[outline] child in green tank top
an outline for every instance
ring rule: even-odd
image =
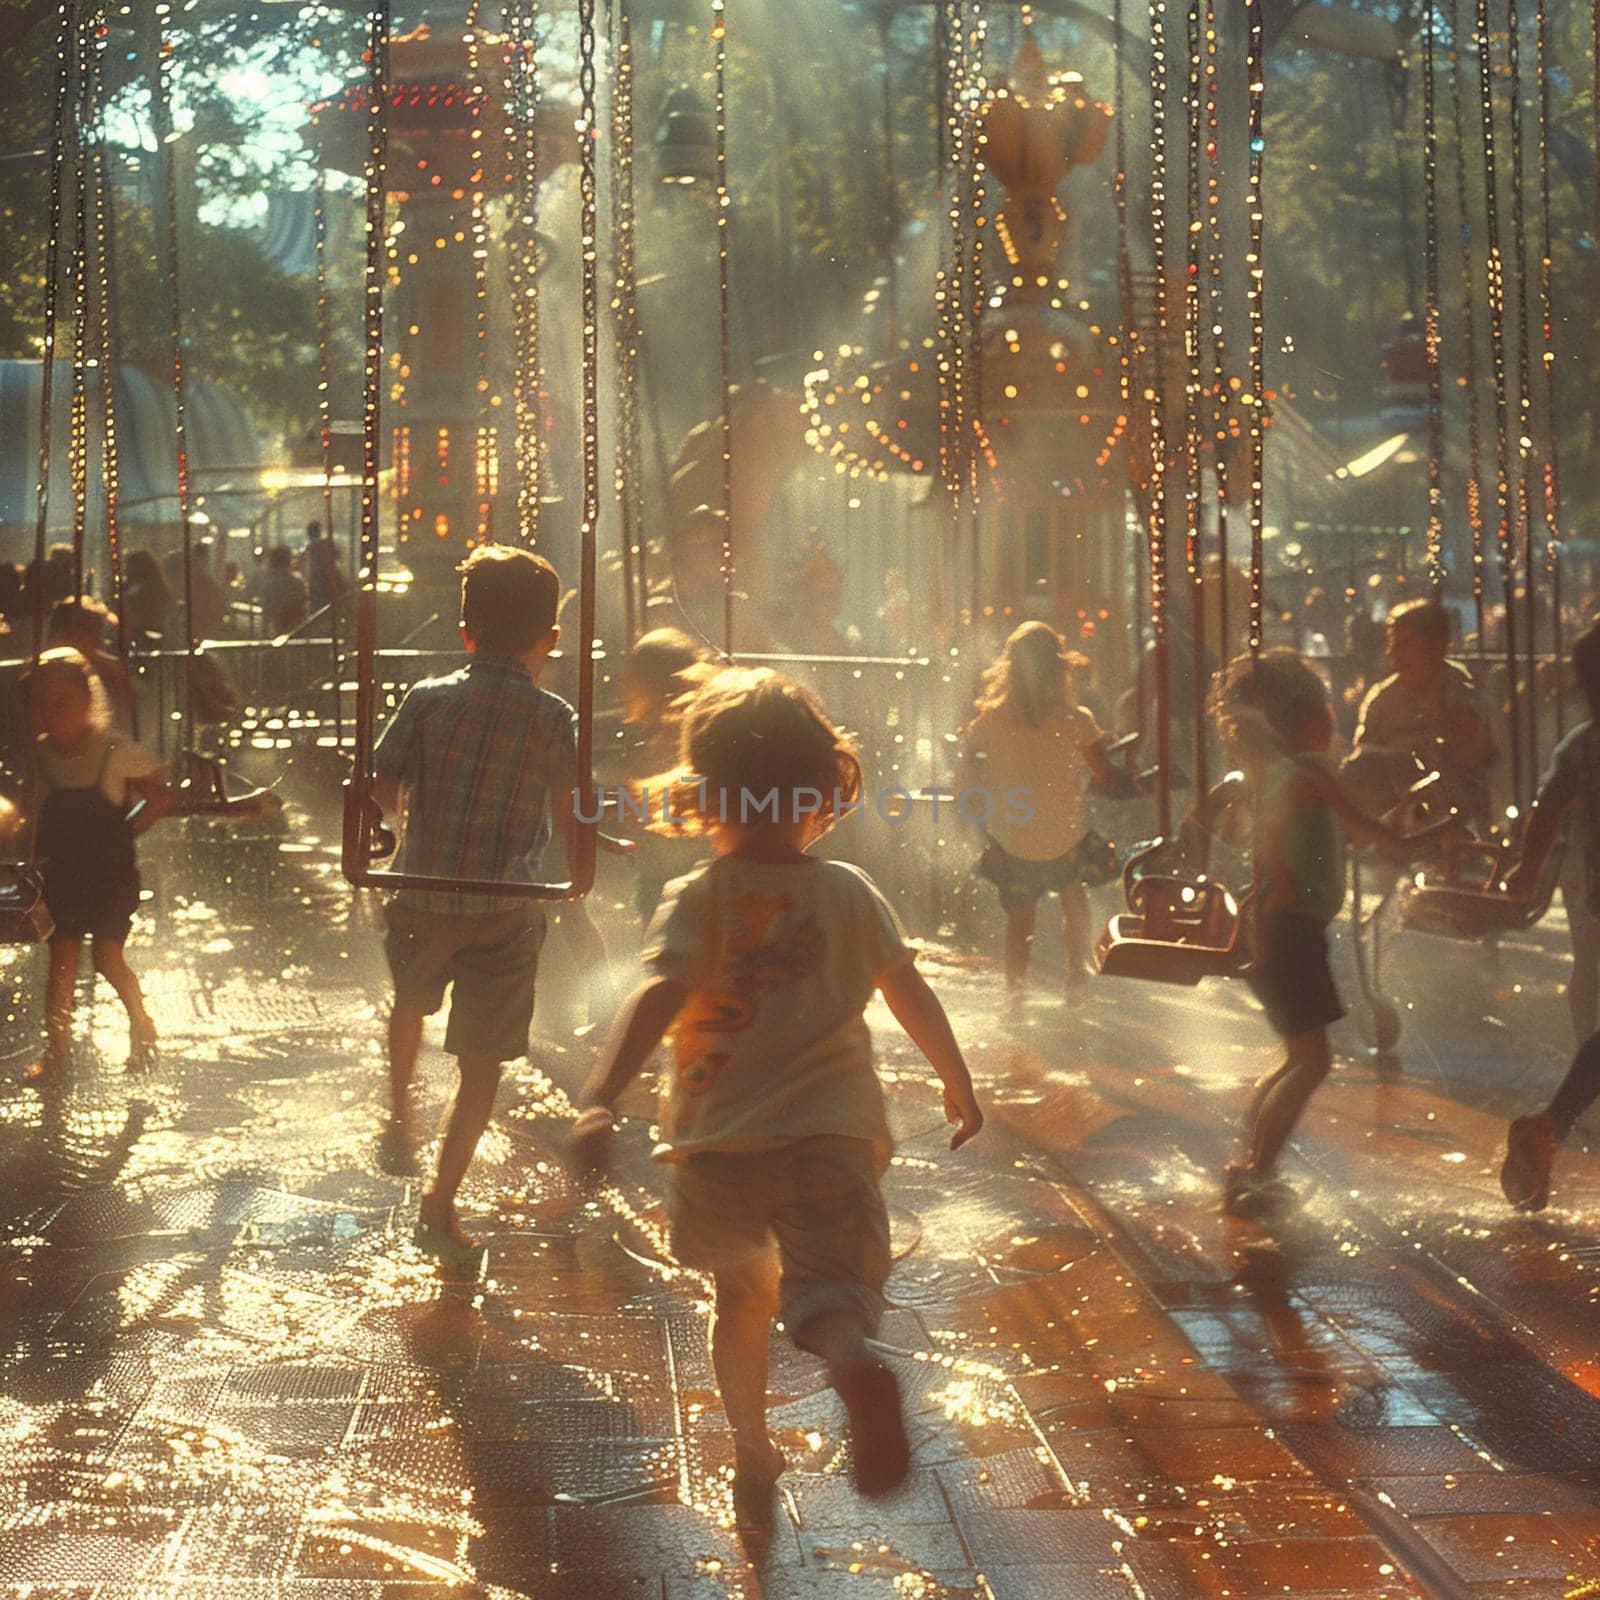
[[[1273,1182],[1277,1158],[1307,1104],[1332,1067],[1327,1028],[1345,1014],[1329,965],[1327,926],[1344,906],[1348,835],[1403,865],[1413,859],[1419,842],[1458,825],[1453,820],[1408,837],[1359,809],[1342,785],[1328,756],[1336,726],[1327,688],[1312,668],[1292,650],[1276,649],[1239,657],[1218,676],[1210,699],[1226,748],[1243,771],[1255,804],[1255,963],[1246,977],[1287,1049],[1283,1064],[1257,1084],[1249,1107],[1248,1155],[1226,1169],[1224,1208],[1244,1213],[1260,1205]]]

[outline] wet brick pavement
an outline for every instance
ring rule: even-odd
[[[126,1069],[124,1028],[103,990],[70,1076],[46,1092],[18,1081],[38,998],[38,954],[5,952],[14,1055],[0,1099],[0,1594],[128,1599],[146,1595],[372,1600],[445,1594],[670,1600],[1098,1600],[1103,1597],[1510,1595],[1545,1600],[1600,1582],[1600,1362],[1594,1340],[1600,1165],[1578,1139],[1561,1160],[1555,1207],[1537,1218],[1508,1214],[1494,1180],[1505,1119],[1553,1081],[1564,1049],[1555,928],[1506,946],[1495,969],[1471,949],[1402,942],[1390,982],[1409,1009],[1400,1073],[1349,1059],[1312,1109],[1292,1162],[1304,1202],[1270,1230],[1223,1220],[1214,1201],[1248,1078],[1270,1059],[1265,1027],[1239,988],[1173,991],[1105,980],[1070,1009],[1044,992],[1023,1024],[1000,1025],[992,971],[934,947],[923,961],[951,1009],[993,1116],[980,1141],[952,1157],[929,1073],[877,1011],[899,1153],[887,1184],[897,1257],[883,1339],[906,1390],[917,1469],[903,1493],[869,1506],[850,1491],[840,1413],[814,1361],[775,1341],[771,1422],[790,1461],[778,1530],[764,1549],[730,1532],[730,1445],[707,1362],[705,1283],[666,1263],[641,1102],[617,1184],[594,1199],[573,1190],[559,1163],[567,1098],[588,1060],[558,999],[571,974],[558,932],[549,947],[542,1049],[513,1072],[462,1202],[490,1246],[481,1280],[449,1283],[410,1243],[419,1173],[430,1155],[386,1134],[379,1041],[384,994],[373,905],[342,890],[320,841],[302,834],[293,853],[178,839],[150,853],[154,906],[134,945],[166,1043],[152,1067]],[[596,902],[619,954],[629,941],[618,878]],[[430,1128],[450,1083],[436,1052],[426,1066]]]

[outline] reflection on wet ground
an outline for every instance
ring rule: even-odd
[[[1263,1026],[1237,987],[1191,993],[1103,982],[1069,1010],[1045,993],[1022,1024],[999,1025],[993,973],[933,947],[924,962],[952,1010],[995,1114],[980,1142],[950,1157],[931,1077],[878,1015],[900,1152],[888,1184],[898,1259],[883,1340],[907,1393],[918,1470],[902,1494],[869,1506],[851,1493],[841,1414],[812,1359],[774,1343],[772,1429],[790,1461],[777,1533],[759,1549],[731,1533],[729,1438],[707,1361],[705,1283],[666,1262],[641,1106],[617,1184],[594,1198],[573,1189],[558,1159],[568,1099],[588,1060],[564,1007],[561,938],[551,939],[540,1053],[511,1073],[463,1207],[490,1247],[481,1278],[449,1283],[410,1243],[418,1174],[430,1157],[386,1129],[378,1037],[384,997],[374,907],[339,886],[327,851],[303,827],[293,854],[177,837],[150,857],[155,912],[133,944],[166,1042],[153,1066],[127,1069],[123,1021],[103,993],[70,1074],[42,1088],[20,1083],[41,978],[36,952],[3,952],[12,1065],[0,1096],[0,1593],[43,1595],[592,1596],[1055,1600],[1059,1597],[1569,1595],[1600,1579],[1600,1363],[1594,1337],[1600,1165],[1578,1139],[1560,1162],[1556,1206],[1535,1219],[1507,1213],[1494,1180],[1505,1117],[1552,1083],[1563,1051],[1556,929],[1504,948],[1493,970],[1473,950],[1402,944],[1391,982],[1411,1009],[1399,1074],[1347,1061],[1314,1107],[1295,1152],[1302,1203],[1268,1228],[1224,1221],[1214,1199],[1247,1079],[1268,1057]],[[620,952],[630,940],[621,878],[596,903]],[[445,1060],[428,1063],[429,1126],[449,1087]]]

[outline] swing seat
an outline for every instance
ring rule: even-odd
[[[1103,975],[1194,986],[1203,978],[1234,976],[1250,963],[1250,953],[1243,910],[1225,887],[1210,880],[1163,874],[1138,874],[1138,864],[1159,852],[1164,841],[1158,840],[1130,861],[1125,872],[1125,894],[1130,911],[1114,916],[1095,948],[1096,965]]]
[[[47,940],[54,931],[54,924],[44,899],[41,879],[33,868],[15,864],[0,865],[0,944],[32,944]]]
[[[1505,844],[1481,840],[1458,848],[1451,860],[1439,867],[1424,867],[1400,885],[1398,900],[1401,925],[1408,929],[1466,941],[1479,941],[1497,934],[1523,930],[1536,924],[1549,908],[1560,873],[1560,848],[1550,851],[1536,893],[1527,897],[1513,897],[1504,890],[1502,869],[1509,856]],[[1473,878],[1465,871],[1465,863],[1473,858],[1489,861],[1488,871]]]

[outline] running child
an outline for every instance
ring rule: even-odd
[[[628,737],[621,763],[624,782],[641,785],[671,768],[677,759],[681,709],[687,698],[716,668],[710,664],[706,650],[681,629],[665,627],[653,629],[637,639],[624,661],[618,680],[623,700],[623,728]],[[690,870],[704,852],[702,839],[696,836],[678,838],[645,828],[635,842],[635,906],[645,924],[652,918],[668,881]],[[639,797],[651,816],[660,816],[660,797],[646,789]]]
[[[983,1126],[968,1071],[941,1004],[916,969],[893,912],[869,878],[856,867],[807,855],[807,850],[860,794],[861,772],[855,752],[806,689],[769,671],[728,667],[700,690],[685,712],[674,812],[691,813],[715,845],[716,859],[672,885],[646,941],[647,980],[630,998],[582,1093],[572,1152],[581,1169],[605,1170],[616,1102],[670,1028],[676,1063],[664,1076],[657,1157],[667,1165],[667,1210],[676,1259],[711,1275],[716,1293],[711,1357],[735,1442],[734,1510],[743,1526],[769,1527],[776,1481],[785,1464],[765,1430],[769,1327],[778,1311],[796,1344],[821,1356],[849,1414],[856,1486],[865,1494],[887,1493],[910,1469],[897,1380],[866,1344],[877,1331],[890,1264],[889,1227],[879,1186],[892,1146],[864,1012],[875,988],[940,1077],[956,1149]]]
[[[1342,910],[1346,888],[1347,835],[1403,865],[1415,857],[1418,845],[1459,827],[1453,818],[1407,837],[1358,808],[1337,776],[1328,754],[1335,734],[1335,715],[1323,679],[1293,650],[1280,648],[1238,657],[1217,677],[1209,702],[1231,760],[1241,768],[1255,804],[1255,963],[1246,978],[1287,1050],[1283,1064],[1256,1085],[1248,1110],[1247,1155],[1225,1171],[1224,1207],[1244,1215],[1271,1200],[1279,1155],[1310,1099],[1332,1067],[1327,1028],[1345,1014],[1329,963],[1327,926]]]
[[[124,949],[141,893],[134,838],[171,809],[176,797],[160,780],[162,765],[156,754],[112,728],[107,698],[91,663],[75,649],[47,650],[26,683],[29,712],[37,737],[35,748],[42,801],[37,820],[36,846],[46,905],[53,920],[46,995],[47,1049],[33,1074],[48,1074],[64,1066],[70,1054],[73,998],[83,942],[90,940],[94,969],[111,983],[129,1016],[131,1056],[137,1058],[154,1048],[158,1034]],[[146,802],[135,824],[128,817],[131,802]]]
[[[980,788],[992,796],[986,846],[977,871],[996,887],[1006,918],[1004,972],[1009,999],[1017,1004],[1025,990],[1039,899],[1050,892],[1060,896],[1068,988],[1076,988],[1086,981],[1092,944],[1088,898],[1083,885],[1096,866],[1087,847],[1083,800],[1092,780],[1113,787],[1120,777],[1104,751],[1108,740],[1089,711],[1075,701],[1072,673],[1087,660],[1066,650],[1062,637],[1044,622],[1030,620],[1016,629],[983,677],[974,717],[963,733],[962,789]],[[1026,804],[1010,805],[1003,798],[1014,790],[1026,797]]]
[[[572,829],[578,720],[569,704],[538,685],[538,677],[557,640],[558,575],[547,560],[517,547],[488,546],[474,551],[461,568],[461,634],[472,661],[456,672],[413,686],[374,749],[375,798],[385,813],[406,815],[395,871],[487,882],[538,882],[541,858],[556,816]],[[395,990],[387,1037],[395,1121],[406,1125],[426,1017],[438,1011],[454,985],[444,1047],[459,1063],[459,1085],[448,1117],[432,1182],[420,1199],[418,1238],[423,1247],[442,1254],[479,1248],[456,1220],[455,1197],[490,1117],[504,1062],[527,1054],[545,917],[532,900],[494,893],[398,890],[387,906],[385,950]]]
[[[1572,643],[1571,662],[1591,715],[1557,745],[1528,818],[1520,859],[1505,881],[1509,895],[1528,899],[1537,892],[1547,858],[1570,812],[1578,811],[1585,903],[1574,909],[1591,921],[1600,911],[1600,625],[1593,624]],[[1592,1032],[1582,1041],[1556,1093],[1543,1110],[1511,1122],[1500,1182],[1507,1200],[1519,1209],[1538,1210],[1548,1204],[1554,1154],[1579,1117],[1600,1097],[1600,1033]],[[1594,950],[1582,947],[1575,936],[1573,985],[1586,984],[1592,997]]]

